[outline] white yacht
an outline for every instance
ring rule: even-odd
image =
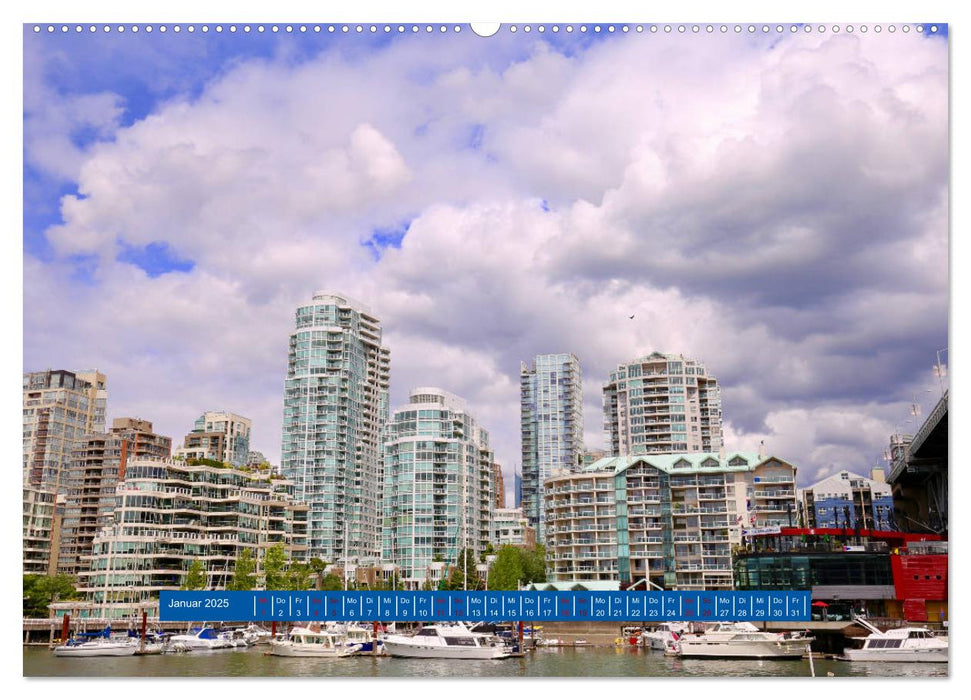
[[[690,630],[690,624],[683,622],[663,622],[653,630],[640,634],[640,643],[650,649],[662,651],[669,651],[674,649],[679,638]]]
[[[461,659],[499,659],[508,657],[510,652],[501,639],[495,635],[475,633],[462,623],[438,624],[423,627],[413,635],[390,635],[384,638],[384,648],[387,653],[394,657]]]
[[[360,649],[360,644],[345,644],[346,639],[344,635],[325,629],[320,629],[318,624],[309,628],[305,627],[296,627],[292,629],[285,639],[274,639],[270,641],[270,648],[267,654],[277,656],[338,658],[352,655]]]
[[[207,626],[199,628],[193,628],[187,634],[173,635],[170,639],[170,644],[176,649],[199,650],[212,650],[226,648],[231,646],[224,636],[219,634],[212,628]]]
[[[907,627],[882,631],[863,618],[858,617],[853,620],[871,632],[865,639],[862,648],[844,650],[844,659],[851,661],[933,662],[948,663],[948,636],[938,636],[932,630],[922,627]]]
[[[798,659],[808,651],[812,638],[800,633],[776,633],[759,630],[755,625],[747,622],[719,622],[700,634],[685,634],[676,643],[677,654],[682,657],[776,658],[785,658]]]
[[[356,622],[340,623],[328,623],[328,630],[343,637],[345,646],[356,646],[355,654],[365,655],[373,653],[375,644],[378,644],[378,653],[382,652],[383,642],[380,638],[376,639],[371,628]]]

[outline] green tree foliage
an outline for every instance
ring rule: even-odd
[[[463,549],[456,560],[456,564],[452,568],[449,576],[440,588],[442,590],[481,590],[486,586],[479,576],[476,567],[476,558],[472,550]]]
[[[488,589],[493,590],[517,590],[517,586],[525,579],[524,564],[524,556],[520,549],[512,545],[503,545],[499,550],[496,559],[490,567],[488,575]]]
[[[287,562],[284,547],[281,542],[267,549],[263,562],[263,566],[265,578],[265,590],[289,590],[286,569]]]
[[[229,465],[220,461],[207,458],[191,458],[186,460],[186,464],[192,466],[199,466],[203,465],[218,468],[231,468],[231,465]]]
[[[312,589],[316,576],[314,568],[311,564],[287,561],[286,552],[282,543],[278,543],[267,549],[263,562],[263,568],[266,590],[308,590]]]
[[[183,582],[181,588],[183,590],[198,590],[207,588],[207,574],[203,563],[199,560],[194,560],[183,578]]]
[[[312,557],[309,562],[309,565],[312,571],[318,574],[323,574],[325,570],[328,565],[325,561],[317,557]]]
[[[244,548],[240,553],[236,561],[234,573],[232,578],[227,586],[227,590],[242,591],[249,591],[256,587],[257,583],[257,579],[255,574],[256,568],[256,564],[251,548]]]
[[[528,549],[509,545],[505,545],[500,548],[496,559],[490,568],[488,578],[489,590],[517,590],[517,584],[525,585],[530,583],[546,581],[545,549],[541,544],[534,549]]]
[[[74,587],[75,581],[74,577],[64,574],[52,576],[30,574],[23,576],[23,617],[45,618],[49,616],[48,606],[53,602],[72,600],[77,600],[82,597]]]
[[[287,590],[308,590],[312,588],[312,581],[314,574],[309,565],[300,563],[291,563],[286,572],[286,576]]]
[[[483,551],[480,555],[480,563],[485,563],[487,556],[494,554],[495,550],[491,542],[488,543]]]
[[[533,549],[527,549],[521,550],[523,557],[524,584],[530,583],[543,582],[547,581],[546,571],[545,548],[543,545],[538,545]]]
[[[343,590],[343,583],[342,579],[333,573],[330,573],[323,576],[320,582],[320,590],[330,591],[339,590]]]

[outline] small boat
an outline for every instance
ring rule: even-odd
[[[356,644],[346,645],[344,636],[327,629],[321,629],[316,624],[312,628],[300,627],[293,628],[285,639],[276,639],[269,641],[270,649],[265,654],[279,656],[336,658],[349,656],[357,652],[361,646]]]
[[[808,651],[812,638],[800,633],[778,633],[761,631],[754,625],[748,622],[719,622],[701,634],[689,635],[682,635],[676,643],[676,654],[685,658],[697,657],[801,659],[803,654]]]
[[[576,639],[573,643],[574,646],[584,646],[589,644],[587,640],[583,639]]]
[[[144,642],[139,632],[135,630],[128,630],[128,639],[136,645],[135,655],[155,655],[164,653],[166,649],[166,641],[164,636],[156,632],[146,632]]]
[[[345,646],[353,646],[357,648],[353,653],[361,655],[370,654],[374,652],[374,644],[378,644],[378,653],[383,652],[383,640],[374,638],[372,630],[363,625],[351,622],[346,624],[334,623],[328,625],[328,630],[344,638]]]
[[[138,647],[137,643],[127,637],[112,637],[110,626],[101,632],[95,633],[80,633],[66,643],[53,649],[53,655],[61,657],[74,657],[81,658],[101,656],[110,656],[117,657],[134,655]]]
[[[557,637],[546,637],[539,639],[535,642],[535,646],[540,647],[555,647],[568,646],[568,643]]]
[[[173,635],[170,639],[170,643],[173,647],[177,646],[184,647],[190,650],[214,650],[218,649],[229,648],[230,644],[224,637],[219,634],[211,627],[207,626],[199,628],[192,628],[188,634]]]
[[[255,645],[268,644],[272,636],[271,632],[260,626],[255,624],[251,624],[240,630],[243,638],[247,645],[251,646]]]
[[[657,626],[654,630],[642,633],[640,637],[640,644],[653,650],[666,651],[670,649],[682,635],[689,631],[690,627],[690,623],[680,622],[663,622]]]
[[[861,648],[844,650],[844,660],[853,661],[906,662],[928,662],[947,663],[949,642],[947,636],[939,636],[926,627],[907,627],[882,631],[863,618],[855,617],[853,621],[870,631]]]
[[[390,635],[384,638],[384,650],[393,657],[460,659],[500,659],[509,657],[510,651],[499,637],[492,634],[475,633],[463,623],[437,624],[423,627],[413,635]]]

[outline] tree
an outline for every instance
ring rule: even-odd
[[[343,583],[340,577],[332,573],[324,575],[320,582],[320,590],[330,591],[337,590],[343,590]]]
[[[247,547],[242,550],[236,561],[234,573],[232,578],[227,586],[227,590],[240,591],[249,591],[256,587],[257,581],[255,573],[256,565],[251,549]]]
[[[479,590],[484,588],[484,584],[478,574],[476,567],[476,559],[472,550],[463,549],[457,559],[448,578],[444,581],[444,585],[440,586],[440,590]]]
[[[491,542],[486,545],[484,551],[480,555],[480,563],[485,563],[487,556],[494,554],[495,550]]]
[[[488,572],[488,589],[493,590],[517,590],[517,585],[525,578],[524,565],[524,557],[520,549],[512,545],[503,545],[499,550],[496,558]]]
[[[521,550],[523,557],[523,583],[543,582],[547,581],[546,570],[545,547],[540,544],[533,549],[527,549]]]
[[[299,591],[311,589],[311,585],[312,571],[309,565],[300,563],[291,563],[285,575],[287,585],[286,590],[295,590]]]
[[[183,582],[181,588],[183,590],[198,590],[207,588],[207,574],[203,563],[199,560],[194,560],[183,578]]]
[[[263,566],[265,578],[265,590],[288,590],[288,582],[286,572],[286,554],[282,543],[278,543],[267,550],[264,557]]]
[[[49,614],[48,606],[54,602],[68,600],[77,600],[81,598],[74,586],[75,582],[74,577],[64,574],[53,576],[30,574],[23,576],[23,616],[28,617],[36,617],[47,618]]]

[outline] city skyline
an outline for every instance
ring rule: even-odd
[[[462,396],[489,433],[509,491],[519,460],[518,363],[544,353],[575,353],[584,372],[584,446],[603,449],[600,387],[617,364],[656,350],[704,361],[722,389],[726,450],[765,449],[798,464],[800,485],[842,468],[861,473],[877,464],[892,431],[906,432],[914,397],[926,412],[939,394],[931,369],[947,339],[947,39],[938,37],[841,35],[712,37],[679,51],[691,37],[500,35],[484,42],[465,35],[435,37],[437,52],[424,52],[412,36],[188,37],[149,54],[144,43],[160,36],[37,36],[25,30],[24,370],[97,368],[109,377],[108,418],[140,416],[177,440],[204,407],[218,406],[253,419],[251,446],[279,464],[286,348],[293,309],[319,287],[361,298],[384,323],[384,342],[393,352],[390,406],[402,405],[411,386],[435,385]],[[639,72],[615,71],[617,65],[642,66]]]

